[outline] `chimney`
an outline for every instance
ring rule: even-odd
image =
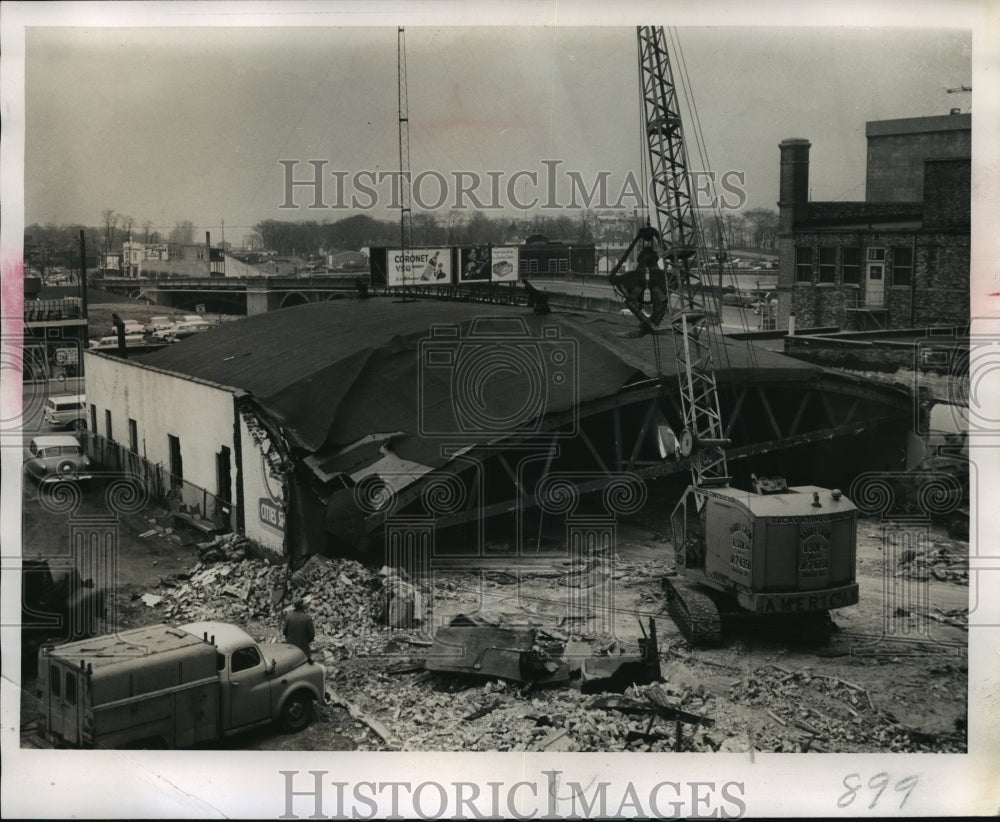
[[[780,164],[779,224],[779,233],[790,234],[795,224],[805,219],[808,200],[808,189],[809,153],[811,144],[808,140],[800,138],[790,138],[782,141],[779,145],[781,155]]]

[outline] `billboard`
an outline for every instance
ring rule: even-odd
[[[459,253],[460,262],[459,271],[459,282],[488,282],[490,278],[490,248],[486,245],[460,248]]]
[[[491,258],[490,262],[491,280],[495,282],[517,281],[519,274],[519,255],[517,246],[496,246],[491,249]]]
[[[407,250],[405,263],[400,249],[387,249],[386,272],[388,286],[431,284],[451,284],[453,281],[450,249],[444,248],[420,248]]]

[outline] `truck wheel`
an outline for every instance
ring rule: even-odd
[[[280,726],[287,733],[296,733],[308,726],[312,718],[313,705],[311,696],[303,692],[299,692],[291,695],[285,703],[281,711]]]

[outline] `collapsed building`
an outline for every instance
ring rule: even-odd
[[[651,479],[675,477],[685,483],[689,467],[676,446],[682,419],[671,339],[627,339],[628,320],[615,314],[568,313],[537,316],[520,307],[378,298],[313,303],[229,323],[135,359],[87,351],[88,449],[98,462],[142,480],[144,494],[165,496],[178,514],[205,531],[234,530],[279,558],[298,565],[307,555],[381,546],[391,554],[418,553],[424,563],[454,554],[507,565],[538,552],[543,520],[564,524],[565,544],[599,548],[613,541],[616,518],[642,508]],[[911,404],[907,393],[723,338],[715,343],[716,372],[736,482],[769,471],[845,487],[860,471],[891,468],[909,427]],[[498,540],[507,546],[497,554],[490,547]]]

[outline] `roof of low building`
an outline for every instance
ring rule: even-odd
[[[309,304],[270,312],[208,330],[143,357],[141,363],[247,392],[282,429],[290,444],[305,451],[333,453],[375,434],[391,433],[392,448],[400,457],[436,467],[447,461],[440,451],[449,431],[460,432],[459,441],[486,416],[489,423],[507,418],[522,420],[562,413],[617,393],[623,387],[657,375],[654,347],[659,346],[664,376],[676,376],[676,363],[669,335],[629,340],[635,322],[617,315],[578,312],[535,316],[525,308],[432,300],[406,302],[385,298],[347,299]],[[817,367],[771,352],[749,349],[746,344],[727,341],[717,346],[715,358],[719,380],[738,374],[740,380],[804,380],[820,372]]]

